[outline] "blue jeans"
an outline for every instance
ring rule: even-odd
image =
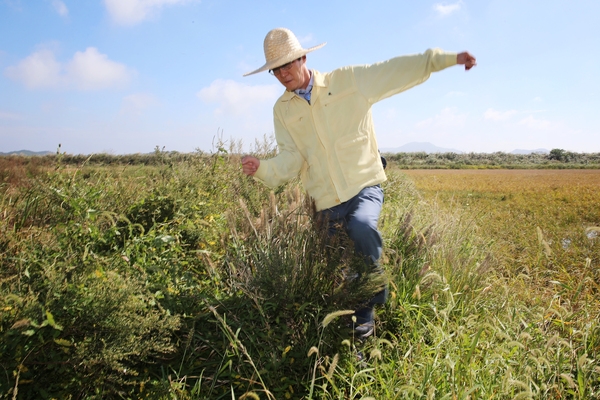
[[[382,248],[383,244],[381,235],[377,228],[380,214],[384,199],[384,194],[380,185],[363,188],[359,193],[349,200],[334,207],[320,211],[317,216],[328,222],[328,232],[330,236],[337,234],[340,228],[344,229],[354,244],[356,253],[364,256],[367,263],[372,265],[374,272],[384,274],[378,262],[382,254]],[[375,304],[385,303],[387,296],[387,286],[367,302],[367,306],[371,307]]]

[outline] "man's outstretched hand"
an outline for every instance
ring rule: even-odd
[[[244,156],[242,159],[242,167],[243,173],[249,176],[253,176],[254,174],[257,170],[260,164],[260,160],[255,157],[251,156]]]
[[[465,66],[465,70],[469,70],[473,67],[477,65],[476,60],[474,56],[467,52],[462,52],[457,55],[457,64]]]

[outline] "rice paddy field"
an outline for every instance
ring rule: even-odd
[[[600,243],[600,170],[514,170],[405,170],[425,200],[436,202],[449,212],[458,211],[473,219],[473,223],[478,225],[478,234],[494,242],[494,254],[501,262],[502,269],[513,277],[524,271],[529,278],[539,278],[532,290],[543,290],[548,287],[564,285],[578,287],[585,282],[590,283],[587,288],[582,287],[578,293],[585,293],[600,281]]]
[[[175,158],[159,151],[143,163],[115,163],[107,156],[95,163],[92,156],[67,165],[59,156],[48,163],[21,158],[0,159],[0,399],[589,399],[600,398],[600,169],[406,169],[390,162],[381,225],[385,248],[383,260],[391,293],[387,304],[377,310],[375,334],[362,342],[352,335],[350,312],[375,286],[343,239],[333,244],[323,240],[310,203],[296,180],[272,191],[241,173],[238,153],[220,148],[214,153]],[[347,280],[358,271],[365,279]]]

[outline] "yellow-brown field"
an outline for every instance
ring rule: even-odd
[[[552,293],[565,289],[573,295],[575,301],[586,294],[589,300],[597,297],[600,279],[600,170],[405,170],[406,174],[413,180],[418,190],[427,200],[436,201],[442,208],[467,210],[482,235],[494,243],[495,255],[503,268],[503,273],[513,277],[523,277],[535,286],[532,291],[540,289]]]

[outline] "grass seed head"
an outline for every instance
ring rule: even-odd
[[[354,314],[354,310],[340,310],[327,314],[329,315],[326,315],[322,322],[322,324],[323,328],[327,327],[333,320],[341,316],[347,315]]]
[[[309,351],[306,357],[310,357],[314,354],[316,354],[316,356],[319,356],[319,351],[317,347],[313,346],[309,349]]]

